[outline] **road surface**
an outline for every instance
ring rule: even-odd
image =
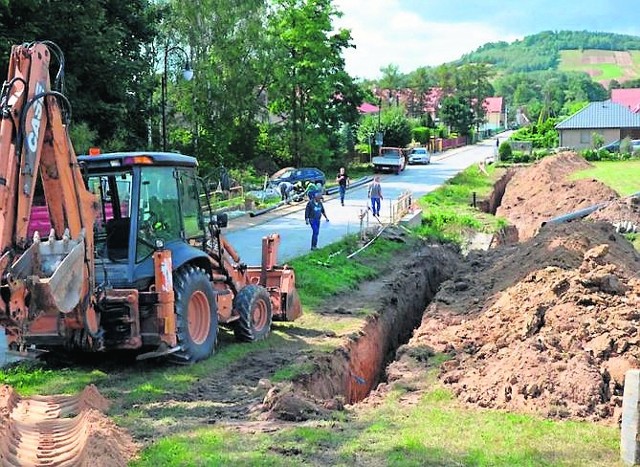
[[[390,174],[382,174],[381,179],[384,199],[382,203],[381,218],[383,222],[388,221],[390,216],[390,203],[406,190],[411,191],[415,199],[432,191],[461,171],[493,154],[496,148],[495,139],[488,139],[475,145],[454,149],[432,157],[431,164],[423,166],[410,165],[400,175]],[[245,229],[231,229],[225,235],[240,255],[243,262],[249,265],[259,265],[261,261],[261,237],[274,233],[280,233],[281,241],[278,262],[282,263],[306,253],[310,250],[311,229],[304,221],[304,211],[301,205],[299,210]],[[367,186],[347,190],[345,206],[341,206],[337,195],[325,199],[325,210],[331,222],[321,222],[318,246],[323,247],[342,238],[346,235],[360,232],[360,212],[368,207]],[[369,222],[377,222],[370,215]],[[506,138],[504,133],[500,139]]]

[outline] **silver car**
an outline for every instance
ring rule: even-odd
[[[430,164],[431,159],[431,155],[429,151],[425,148],[413,148],[410,153],[408,160],[409,164]]]

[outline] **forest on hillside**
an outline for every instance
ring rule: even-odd
[[[557,69],[560,59],[560,50],[581,50],[588,49],[625,51],[630,50],[640,50],[640,37],[613,33],[578,31],[545,31],[510,43],[504,42],[494,42],[485,44],[473,52],[464,55],[457,63],[485,63],[493,65],[502,71],[509,73],[526,72]]]

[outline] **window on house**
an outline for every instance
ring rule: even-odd
[[[583,144],[591,144],[592,140],[592,132],[588,131],[581,131],[580,134],[580,143]]]

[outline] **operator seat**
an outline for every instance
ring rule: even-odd
[[[128,260],[129,235],[130,229],[130,218],[128,218],[109,219],[106,224],[106,231],[107,235],[106,239],[107,257],[113,261]]]

